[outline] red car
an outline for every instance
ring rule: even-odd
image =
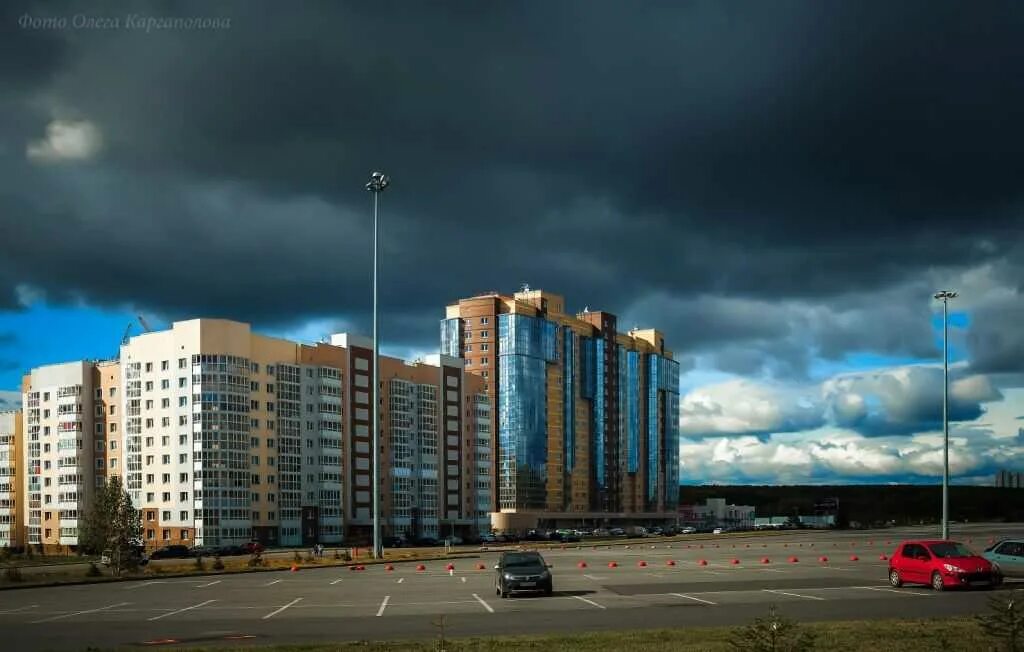
[[[892,586],[899,587],[906,583],[927,584],[937,591],[953,587],[963,587],[979,585],[996,586],[1002,582],[1002,576],[992,563],[977,554],[959,542],[938,540],[903,541],[889,560],[889,581]]]

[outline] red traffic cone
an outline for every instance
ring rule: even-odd
[[[587,563],[584,561],[580,561],[577,565],[578,568],[583,569],[587,568]]]
[[[799,560],[798,557],[794,556],[790,556],[788,560],[790,564],[791,563],[798,563]]]
[[[676,562],[675,561],[670,559],[671,560],[667,560],[666,565],[669,566],[675,566],[676,564]]]
[[[703,559],[699,559],[697,563],[701,566],[707,566],[708,564],[707,560]]]

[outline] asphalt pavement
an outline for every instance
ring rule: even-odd
[[[92,647],[294,643],[436,637],[443,619],[446,636],[534,634],[538,633],[741,624],[767,613],[769,604],[775,604],[783,614],[801,621],[893,617],[928,617],[978,613],[984,609],[989,590],[934,592],[925,586],[890,587],[886,581],[887,564],[879,555],[889,555],[901,538],[924,535],[914,530],[871,532],[794,533],[772,538],[757,537],[684,542],[649,539],[613,546],[572,545],[544,552],[555,576],[555,596],[500,598],[495,594],[493,565],[499,552],[484,552],[478,558],[456,560],[453,571],[446,571],[446,562],[426,562],[422,572],[415,562],[394,564],[394,570],[369,565],[364,572],[335,567],[286,572],[157,579],[105,584],[0,591],[0,627],[9,650],[78,649]],[[959,538],[983,548],[989,539],[1020,534],[1024,526],[962,527]]]

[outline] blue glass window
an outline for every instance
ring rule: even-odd
[[[627,388],[626,401],[623,412],[627,413],[628,422],[626,431],[627,449],[627,471],[631,473],[639,472],[640,404],[640,354],[636,351],[629,351],[627,355]]]
[[[574,470],[575,458],[575,401],[574,397],[575,355],[574,347],[576,338],[575,334],[571,329],[566,327],[563,331],[563,384],[564,430],[563,437],[565,468],[566,472],[570,473]]]
[[[456,318],[440,320],[440,354],[453,357],[460,357],[460,331],[461,319]]]
[[[593,380],[595,389],[593,398],[592,439],[594,446],[594,466],[596,473],[596,484],[599,491],[606,488],[605,399],[605,368],[604,364],[605,354],[605,339],[594,339],[594,353]]]
[[[545,333],[544,320],[523,315],[505,314],[498,317],[499,359],[498,427],[499,445],[499,507],[525,509],[546,507],[547,451],[546,418],[546,364],[544,339]]]

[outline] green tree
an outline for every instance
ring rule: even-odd
[[[82,551],[93,554],[101,554],[109,550],[111,568],[115,575],[120,575],[122,570],[134,568],[138,564],[139,558],[136,551],[141,542],[142,528],[140,513],[133,505],[130,496],[123,487],[120,477],[115,476],[104,486],[96,491],[92,506],[80,524],[79,533],[79,546]]]
[[[733,649],[739,652],[804,652],[813,648],[814,642],[813,634],[800,628],[797,622],[779,615],[774,604],[771,604],[767,618],[757,618],[749,625],[735,632],[730,641]]]
[[[1024,652],[1024,605],[1019,591],[1015,590],[1007,593],[993,595],[989,599],[989,613],[977,616],[977,620],[987,635],[1000,641],[1005,652]]]

